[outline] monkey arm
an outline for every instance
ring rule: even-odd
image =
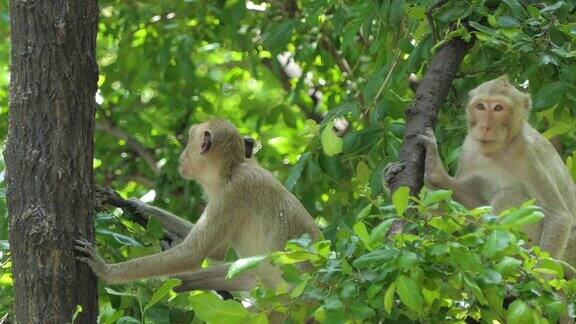
[[[184,219],[173,214],[160,208],[147,204],[139,200],[140,199],[131,198],[127,201],[138,211],[144,215],[151,216],[157,219],[160,223],[163,228],[168,231],[174,233],[182,238],[186,237],[192,228],[193,224]]]
[[[204,213],[183,242],[171,249],[160,253],[114,264],[107,264],[100,258],[91,244],[84,240],[76,240],[75,249],[85,255],[76,259],[88,264],[99,278],[110,284],[124,283],[136,280],[177,274],[192,270],[198,267],[203,260],[208,256],[213,249],[221,244],[229,244],[234,233],[239,226],[227,226],[233,222],[241,224],[241,220],[233,219],[236,215],[242,214],[234,210],[232,204],[224,204],[215,199],[216,204],[209,203]],[[232,199],[236,195],[224,196]]]
[[[543,208],[545,216],[543,220],[543,227],[540,239],[540,247],[550,253],[552,257],[560,259],[564,256],[564,252],[571,234],[574,223],[573,216],[569,210],[558,188],[552,181],[542,173],[536,176],[528,188],[530,197],[535,197],[538,205]]]
[[[425,146],[426,151],[425,166],[425,178],[427,185],[433,188],[452,190],[454,199],[468,208],[475,208],[486,204],[478,193],[470,187],[468,177],[459,175],[457,178],[451,177],[446,170],[439,154],[436,139],[432,128],[427,128],[424,134],[418,136],[417,141]]]
[[[454,199],[466,207],[466,208],[471,209],[486,205],[487,203],[476,190],[472,189],[471,182],[473,182],[466,179],[455,178],[448,176],[444,184],[441,188],[445,189],[452,190]]]

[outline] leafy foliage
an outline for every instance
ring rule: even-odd
[[[522,231],[522,226],[539,222],[544,216],[530,201],[517,209],[513,208],[498,215],[492,215],[489,208],[483,207],[473,210],[467,210],[450,199],[450,191],[428,192],[424,190],[404,217],[399,212],[408,202],[408,195],[398,195],[394,205],[369,203],[370,215],[359,219],[353,227],[340,226],[335,241],[312,242],[306,238],[290,241],[283,252],[274,253],[268,258],[284,268],[285,278],[295,289],[279,295],[258,288],[253,295],[265,313],[272,310],[286,314],[295,322],[299,323],[309,316],[326,323],[338,323],[350,320],[373,322],[383,319],[404,323],[415,322],[445,322],[460,321],[470,318],[511,323],[544,323],[557,321],[576,300],[576,280],[564,280],[563,263],[552,259],[537,247],[527,248],[524,244],[526,236]],[[404,232],[394,235],[387,235],[391,222],[404,221]],[[294,264],[309,262],[313,269],[301,275],[295,271]],[[506,298],[513,300],[508,308],[504,307]]]
[[[536,249],[531,253],[519,246],[518,222],[536,220],[538,212],[527,206],[500,219],[489,216],[485,210],[465,211],[447,200],[447,192],[426,193],[417,201],[416,210],[408,205],[407,193],[396,193],[391,200],[382,197],[381,172],[388,162],[397,160],[404,132],[404,113],[413,96],[406,79],[411,72],[422,77],[435,50],[454,36],[476,42],[463,63],[439,117],[437,135],[448,167],[453,171],[466,127],[460,107],[470,89],[483,81],[505,73],[533,94],[534,110],[530,120],[546,137],[560,139],[562,155],[576,180],[575,131],[576,95],[576,1],[453,0],[427,13],[436,0],[344,1],[306,0],[258,2],[239,0],[158,1],[154,2],[101,0],[97,52],[100,69],[94,168],[97,183],[115,188],[127,197],[137,196],[194,221],[204,206],[199,186],[181,180],[176,166],[188,126],[211,116],[225,117],[262,144],[256,158],[298,196],[323,229],[326,241],[311,244],[304,240],[291,241],[285,252],[273,255],[288,270],[293,262],[311,261],[315,271],[300,275],[288,271],[295,286],[288,297],[297,299],[289,305],[261,289],[253,294],[260,305],[268,298],[270,307],[288,310],[301,319],[311,315],[330,323],[343,318],[448,319],[461,319],[465,316],[507,319],[512,322],[557,314],[559,290],[572,294],[572,283],[561,279],[543,281],[541,273],[560,278],[558,264]],[[190,322],[194,316],[208,320],[224,309],[254,321],[264,321],[258,312],[248,312],[209,293],[176,295],[167,288],[173,284],[152,281],[111,288],[100,287],[100,322]],[[158,252],[162,232],[154,220],[145,228],[116,211],[96,216],[98,248],[112,262]],[[9,26],[7,1],[0,0],[0,140],[4,142],[8,120]],[[0,316],[10,310],[12,281],[3,185],[0,181]],[[405,233],[390,239],[387,235],[396,218],[406,220]],[[498,308],[504,291],[519,297],[505,312]],[[341,138],[335,134],[336,118],[345,118],[349,124]],[[441,204],[447,212],[431,215],[434,204]],[[313,304],[304,304],[296,297],[305,297]]]

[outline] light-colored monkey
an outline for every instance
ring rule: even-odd
[[[484,205],[492,205],[496,214],[510,207],[517,207],[526,200],[536,199],[536,204],[542,208],[545,216],[542,222],[529,226],[525,230],[532,242],[550,253],[554,258],[561,259],[575,265],[576,246],[572,231],[576,221],[576,186],[572,180],[561,158],[550,142],[528,123],[527,118],[531,108],[531,96],[520,91],[507,81],[509,77],[505,76],[483,83],[469,93],[469,101],[467,105],[468,133],[462,147],[458,170],[455,177],[450,176],[446,171],[441,161],[433,131],[429,129],[418,138],[426,147],[425,175],[427,184],[432,187],[442,189],[451,189],[455,199],[467,207],[472,208]]]
[[[286,241],[307,232],[315,240],[319,235],[315,222],[299,201],[278,182],[272,174],[247,157],[243,140],[235,127],[225,120],[215,119],[190,128],[188,144],[180,156],[179,172],[184,178],[199,181],[208,199],[207,207],[195,225],[169,213],[135,200],[130,201],[142,212],[158,218],[165,229],[186,237],[181,244],[160,253],[113,264],[107,264],[96,252],[92,244],[83,239],[76,240],[74,248],[83,254],[76,259],[88,264],[96,275],[105,282],[111,284],[124,283],[141,279],[176,275],[184,281],[178,290],[249,290],[259,281],[272,289],[282,282],[280,271],[266,262],[261,265],[230,280],[225,279],[230,265],[225,264],[199,269],[201,262],[208,256],[220,255],[230,245],[240,257],[256,256],[283,249]]]

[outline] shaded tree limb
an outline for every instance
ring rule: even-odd
[[[123,130],[117,127],[109,121],[105,119],[96,122],[96,129],[104,132],[112,136],[125,141],[128,147],[138,154],[142,159],[157,176],[160,172],[160,168],[158,167],[153,154],[150,150],[143,145],[132,136]]]
[[[453,38],[438,50],[430,62],[426,73],[417,88],[412,104],[406,111],[406,124],[404,142],[400,156],[400,162],[406,166],[396,173],[389,176],[387,180],[391,192],[402,186],[408,186],[412,195],[417,195],[423,185],[425,153],[425,149],[417,143],[417,136],[423,133],[427,127],[435,127],[439,110],[449,91],[453,80],[464,57],[472,46],[474,41],[468,43],[460,38]]]
[[[113,189],[96,185],[95,190],[95,205],[97,210],[104,210],[106,205],[116,207],[128,212],[134,221],[143,227],[146,228],[148,221],[148,216],[141,213],[127,200],[122,197]],[[164,233],[163,237],[161,241],[163,249],[171,247],[174,243],[182,241],[184,237],[172,232],[163,229]]]

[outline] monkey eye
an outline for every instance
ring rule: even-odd
[[[482,103],[478,103],[477,105],[477,109],[481,110],[485,110],[485,107]]]
[[[499,111],[503,110],[503,106],[499,104],[494,107],[494,111]]]

